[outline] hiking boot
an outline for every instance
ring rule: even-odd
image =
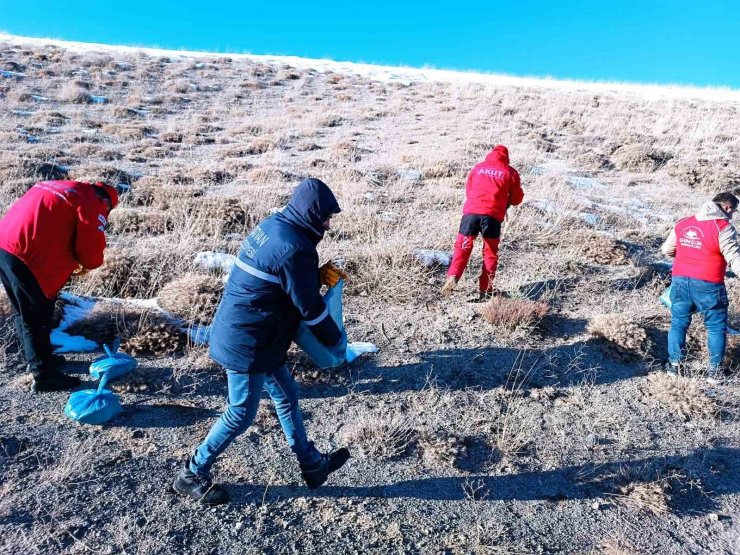
[[[445,297],[450,297],[458,282],[458,279],[454,276],[448,276],[441,290],[441,294]]]
[[[32,392],[41,392],[62,391],[76,388],[81,385],[81,381],[78,377],[69,375],[54,370],[34,375],[31,387]]]
[[[350,457],[350,451],[346,448],[342,448],[331,453],[321,455],[321,459],[315,464],[308,466],[301,465],[301,470],[303,478],[309,489],[316,489],[326,482],[329,474],[341,468],[347,461]]]
[[[667,361],[664,367],[666,374],[672,377],[678,377],[680,368],[678,363],[674,363],[669,361]]]
[[[183,496],[189,497],[197,501],[210,506],[220,505],[229,502],[229,497],[228,492],[220,485],[214,484],[210,476],[203,477],[196,474],[191,471],[189,465],[189,461],[186,461],[181,469],[172,485],[172,489],[177,493]]]

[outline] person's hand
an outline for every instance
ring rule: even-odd
[[[337,267],[332,262],[328,262],[320,267],[319,270],[320,280],[321,284],[330,287],[334,287],[341,279],[348,280],[348,275],[343,270]]]
[[[79,266],[73,271],[73,275],[78,276],[82,276],[88,273],[90,270],[81,265],[77,265]]]

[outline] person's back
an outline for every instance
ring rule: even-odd
[[[519,174],[509,163],[508,149],[502,145],[498,145],[486,156],[485,160],[476,165],[469,174],[466,185],[466,200],[463,207],[463,214],[469,214],[484,215],[492,217],[500,222],[504,221],[508,207],[519,205],[523,199],[523,193],[521,187]]]
[[[72,273],[81,265],[88,269],[94,269],[102,264],[105,245],[104,229],[107,224],[108,207],[95,193],[93,184],[70,181],[48,181],[38,183],[32,187],[17,201],[10,208],[0,222],[0,248],[17,257],[27,265],[48,298],[53,298],[67,281]],[[85,227],[94,232],[86,233],[78,227]],[[95,228],[99,228],[99,233],[94,233]]]
[[[211,335],[210,354],[213,359],[226,368],[246,373],[270,371],[284,364],[287,351],[300,321],[306,320],[312,331],[323,344],[333,347],[342,339],[341,334],[329,316],[320,293],[317,246],[324,233],[322,218],[339,211],[339,205],[324,183],[320,186],[304,186],[306,198],[293,198],[285,209],[258,224],[243,243],[215,317]]]
[[[65,359],[53,353],[49,337],[56,296],[75,270],[97,268],[104,262],[105,234],[109,212],[118,204],[118,189],[101,182],[93,184],[70,181],[47,181],[36,184],[12,205],[0,222],[0,280],[14,309],[16,329],[27,363],[27,369],[33,376],[32,390],[37,391],[52,391],[79,386],[79,379],[58,371]]]
[[[695,215],[679,220],[661,247],[663,253],[674,258],[670,298],[671,302],[671,327],[668,337],[669,359],[665,370],[671,375],[677,375],[686,355],[685,348],[686,334],[693,315],[698,312],[702,314],[707,332],[707,344],[709,355],[708,377],[713,380],[720,378],[726,346],[726,334],[728,299],[724,282],[727,265],[731,265],[734,273],[740,273],[740,250],[735,229],[730,220],[738,206],[738,199],[730,193],[720,193],[710,202],[705,203]]]
[[[509,207],[521,204],[524,196],[518,172],[510,166],[508,149],[502,145],[497,145],[489,152],[484,161],[477,164],[469,173],[466,184],[466,198],[447,279],[442,289],[442,295],[449,296],[462,276],[469,260],[475,240],[480,235],[483,240],[483,265],[479,279],[479,293],[476,300],[484,300],[493,294],[493,282],[498,264],[498,251],[503,223]]]

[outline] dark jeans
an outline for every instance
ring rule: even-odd
[[[55,302],[46,297],[36,279],[28,268],[21,260],[0,248],[0,278],[12,306],[16,313],[14,318],[17,335],[28,364],[29,371],[36,376],[45,372],[47,364],[52,354],[52,347],[50,341],[51,325]]]
[[[727,291],[724,284],[718,284],[686,277],[673,277],[670,297],[672,305],[671,310],[672,317],[668,340],[669,360],[673,363],[680,363],[685,356],[685,344],[687,331],[694,313],[702,313],[707,334],[707,346],[710,358],[710,366],[717,368],[722,364],[726,347],[726,332],[728,305]]]
[[[251,425],[257,413],[262,391],[266,391],[274,402],[277,415],[288,443],[301,465],[310,465],[319,461],[320,453],[308,439],[299,406],[298,395],[299,387],[288,370],[287,366],[283,366],[271,374],[245,374],[227,370],[228,388],[228,407],[211,429],[204,441],[196,450],[190,462],[190,471],[203,476],[208,475],[213,464],[219,455],[241,434]]]

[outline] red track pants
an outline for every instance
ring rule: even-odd
[[[452,261],[447,276],[453,276],[458,280],[462,277],[471,255],[476,237],[482,234],[483,246],[483,261],[481,273],[479,277],[479,291],[484,292],[492,291],[492,282],[495,276],[498,264],[498,251],[500,240],[501,223],[494,219],[486,216],[472,214],[463,216],[455,243]]]

